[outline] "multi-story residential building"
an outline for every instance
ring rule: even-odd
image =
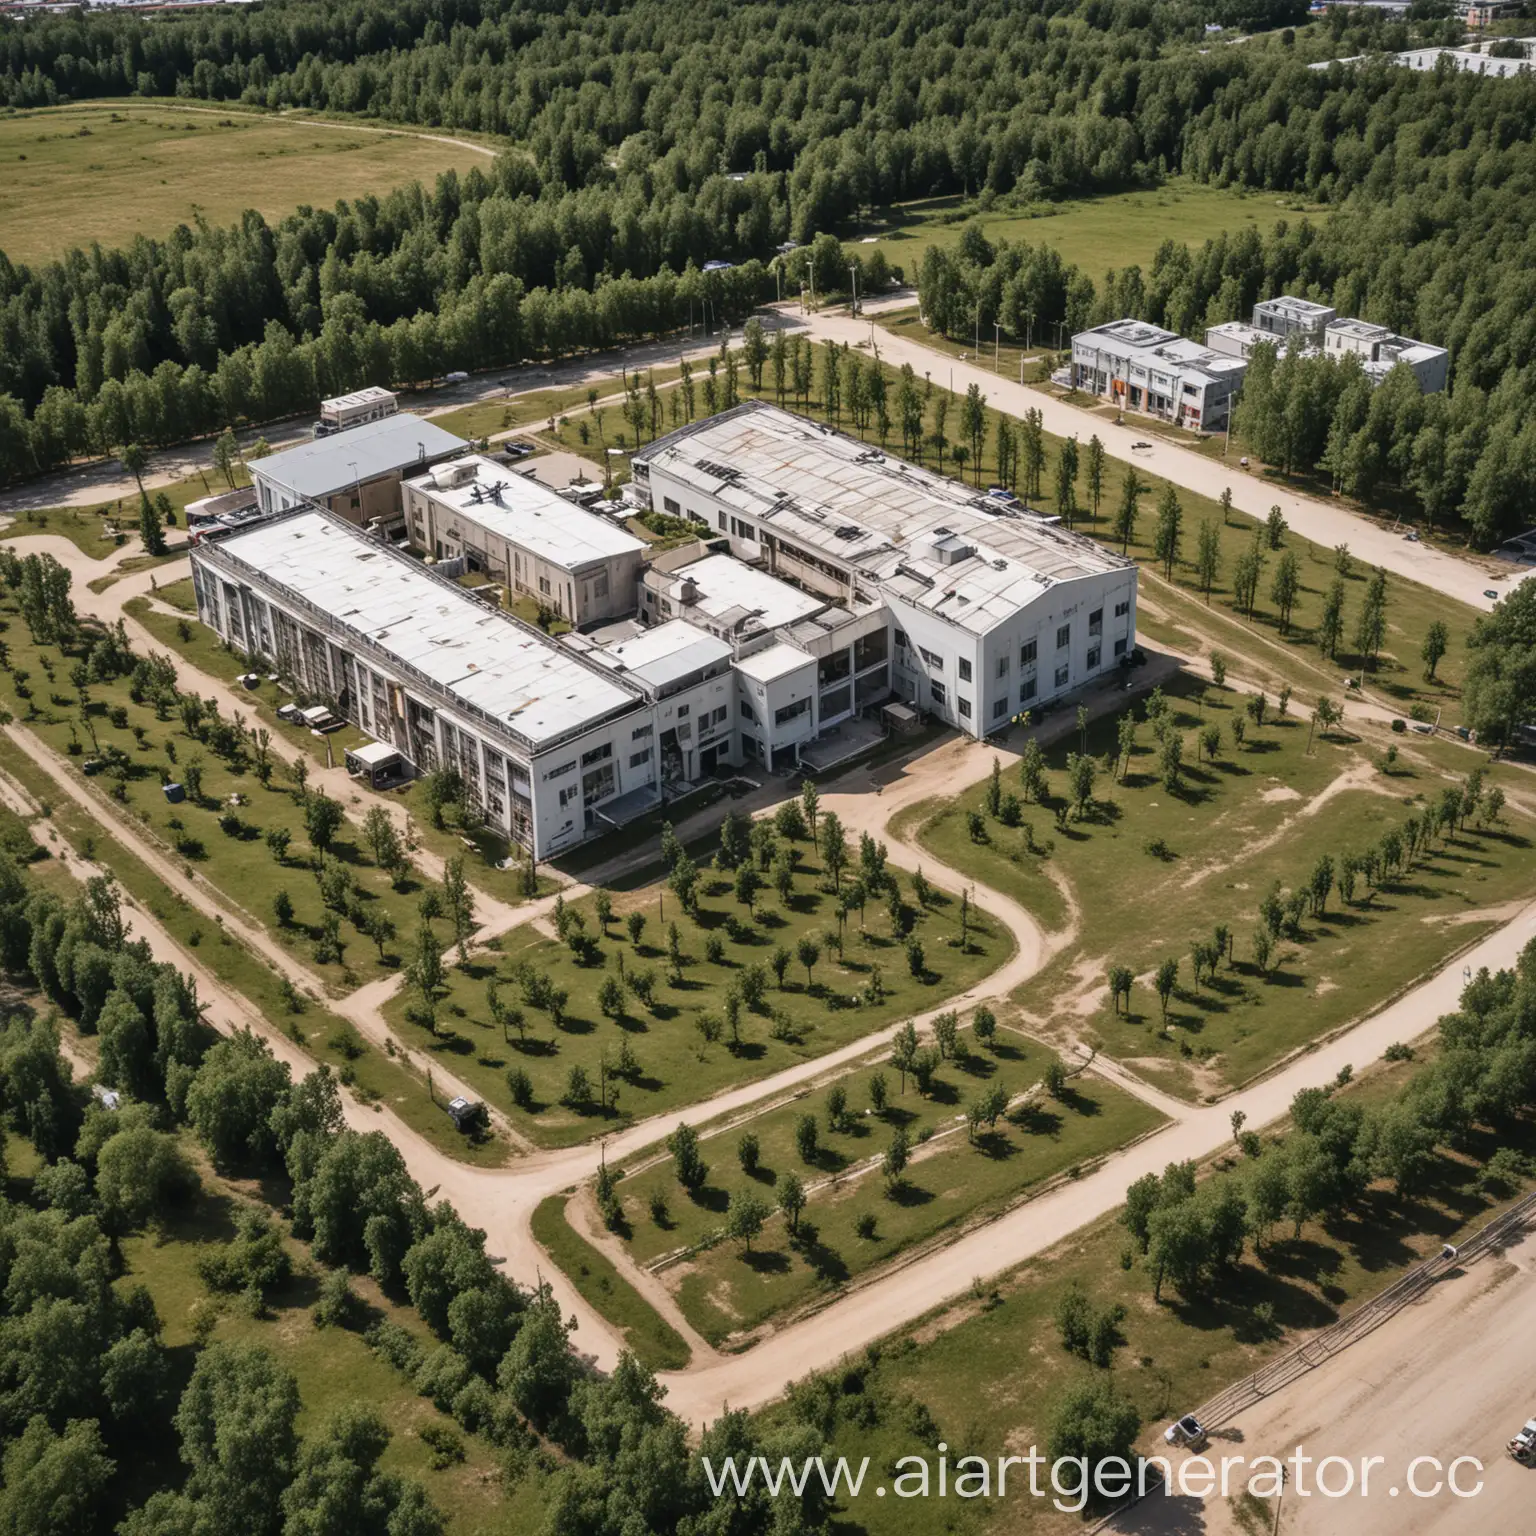
[[[401,480],[405,474],[423,472],[439,460],[466,451],[468,443],[418,416],[400,412],[249,462],[261,513],[270,514],[301,506],[321,505],[360,528],[375,524],[393,533],[402,519]]]
[[[826,608],[788,621],[760,651],[743,649],[735,666],[741,683],[742,753],[778,766],[829,725],[894,695],[978,738],[1000,728],[1019,713],[1103,677],[1134,643],[1136,578],[1135,564],[1075,533],[773,406],[753,402],[663,437],[633,456],[634,484],[643,503],[698,523],[739,558],[828,601]],[[667,577],[680,582],[692,567],[685,566]],[[707,588],[703,571],[694,577],[699,593]]]
[[[1287,295],[1255,303],[1252,315],[1252,326],[1268,338],[1283,341],[1299,335],[1303,342],[1319,345],[1325,327],[1337,317],[1333,308],[1311,300]]]
[[[1196,431],[1222,431],[1229,425],[1231,408],[1247,366],[1244,360],[1188,340],[1164,329],[1132,319],[1121,319],[1072,336],[1071,384],[1075,387],[1113,401],[1123,409],[1144,413]]]
[[[609,519],[587,511],[535,480],[479,454],[439,464],[428,474],[405,483],[406,536],[415,548],[437,560],[465,557],[468,565],[581,628],[633,612],[645,543]]]

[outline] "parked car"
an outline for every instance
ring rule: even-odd
[[[1508,1443],[1509,1454],[1524,1465],[1536,1465],[1536,1418],[1527,1421],[1523,1427]]]
[[[470,1131],[484,1124],[486,1120],[486,1111],[483,1103],[457,1095],[446,1104],[445,1111],[453,1122],[456,1128],[462,1131]]]
[[[1194,1414],[1186,1414],[1179,1419],[1165,1431],[1165,1442],[1172,1446],[1181,1446],[1195,1452],[1202,1450],[1208,1444],[1208,1434],[1205,1428]]]
[[[1493,601],[1498,601],[1500,594],[1494,589],[1485,589],[1482,595],[1486,598]]]

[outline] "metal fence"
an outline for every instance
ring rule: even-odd
[[[1314,1369],[1419,1298],[1444,1275],[1479,1258],[1519,1231],[1536,1215],[1536,1192],[1517,1202],[1455,1250],[1446,1250],[1418,1264],[1386,1289],[1348,1315],[1243,1380],[1233,1384],[1194,1411],[1207,1430],[1218,1427],[1238,1413]]]

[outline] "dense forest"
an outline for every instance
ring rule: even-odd
[[[1132,312],[1186,331],[1241,313],[1256,297],[1290,288],[1452,349],[1451,393],[1359,438],[1370,413],[1342,380],[1276,370],[1275,390],[1302,389],[1305,401],[1275,410],[1308,418],[1281,456],[1359,495],[1402,494],[1438,517],[1465,511],[1483,543],[1520,521],[1519,486],[1536,471],[1536,432],[1530,417],[1536,339],[1525,264],[1536,178],[1536,80],[1411,72],[1374,61],[1309,69],[1319,56],[1397,46],[1445,25],[1345,17],[1293,33],[1300,6],[1276,0],[1153,5],[1132,0],[975,0],[959,7],[895,0],[866,5],[551,6],[512,0],[273,3],[236,12],[43,17],[0,25],[0,96],[19,107],[82,96],[138,94],[360,113],[507,136],[513,142],[491,169],[267,222],[250,213],[237,228],[183,228],[119,251],[83,250],[30,270],[0,260],[0,477],[12,478],[129,441],[161,442],[308,409],[321,395],[367,383],[401,383],[669,332],[703,306],[733,320],[775,289],[770,263],[781,243],[812,241],[827,284],[839,263],[826,236],[872,205],[949,193],[977,212],[1152,182],[1169,173],[1305,197],[1336,211],[1255,239],[1164,249],[1151,271],[1064,273],[1033,257],[1001,317],[1005,324]],[[973,249],[943,280],[965,304],[988,284],[989,251]],[[1238,45],[1201,46],[1210,20],[1271,30]]]
[[[257,1318],[291,1270],[286,1234],[306,1245],[319,1284],[313,1323],[357,1330],[408,1384],[500,1454],[508,1487],[540,1470],[549,1536],[602,1536],[637,1530],[719,1536],[798,1536],[822,1523],[820,1496],[754,1495],[725,1510],[712,1499],[681,1422],[664,1409],[654,1377],[627,1355],[604,1380],[585,1369],[549,1290],[502,1275],[485,1249],[485,1236],[419,1187],[386,1134],[347,1129],[338,1080],[322,1067],[297,1081],[256,1034],[214,1032],[192,978],[153,958],[110,874],[90,877],[71,898],[27,872],[32,837],[14,816],[0,845],[0,968],[14,1013],[0,1024],[0,1116],[41,1160],[31,1180],[14,1180],[0,1213],[0,1531],[42,1536],[225,1536],[441,1536],[447,1521],[419,1485],[377,1465],[390,1433],[369,1405],[357,1403],[301,1437],[296,1378],[268,1349],[207,1340],[171,1351],[149,1290],[127,1280],[121,1240],[161,1226],[194,1196],[200,1177],[187,1151],[194,1144],[222,1176],[250,1181],[281,1209],[250,1205],[229,1241],[202,1243],[197,1274],[211,1295],[243,1300]],[[50,646],[81,693],[117,677],[177,708],[175,672],[165,657],[135,655],[124,633],[76,615],[68,572],[50,557],[0,551],[0,582],[13,618]],[[806,1425],[766,1434],[729,1412],[704,1433],[704,1454],[819,1454],[821,1438]],[[214,714],[199,722],[200,746],[229,762],[249,762],[251,730]],[[93,1098],[61,1051],[62,1016],[95,1046],[94,1080],[117,1097]],[[354,1287],[362,1274],[421,1318],[422,1330],[380,1318]]]

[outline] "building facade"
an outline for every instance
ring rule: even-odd
[[[634,611],[645,543],[609,519],[587,511],[535,480],[481,455],[469,455],[439,464],[430,473],[407,481],[403,489],[406,535],[413,548],[436,560],[464,557],[470,567],[581,629]]]
[[[260,509],[266,515],[304,506],[322,506],[357,527],[377,526],[395,532],[403,520],[401,482],[406,474],[419,474],[442,459],[465,452],[469,444],[418,416],[400,412],[249,462]]]
[[[453,765],[488,822],[543,860],[602,831],[621,800],[643,807],[660,800],[655,759],[644,755],[654,736],[653,712],[643,692],[619,675],[593,667],[537,630],[481,601],[401,552],[322,511],[298,511],[192,551],[193,578],[200,620],[239,650],[268,659],[301,697],[321,701],[372,737],[397,749],[415,774]]]
[[[1002,728],[1020,714],[1104,678],[1135,643],[1135,564],[1077,534],[775,407],[754,402],[659,439],[634,455],[634,482],[643,503],[695,522],[736,559],[750,561],[758,571],[826,600],[819,612],[789,618],[759,650],[744,648],[736,667],[742,682],[741,754],[777,766],[805,740],[887,698],[908,703],[977,738]],[[667,574],[669,602],[678,603],[685,567]],[[693,578],[700,594],[709,587],[707,571]]]
[[[1225,430],[1230,424],[1231,410],[1247,367],[1244,359],[1198,344],[1145,322],[1125,318],[1072,336],[1071,386],[1115,402],[1121,409],[1148,414],[1190,430],[1208,432]]]

